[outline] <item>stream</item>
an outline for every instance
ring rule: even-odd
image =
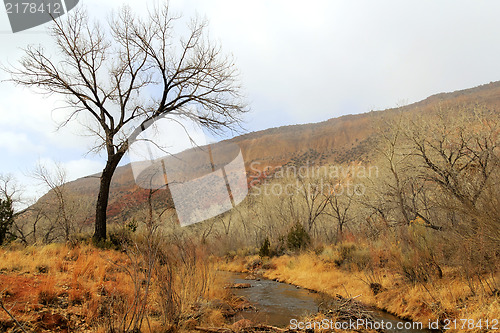
[[[248,319],[255,323],[266,324],[281,327],[287,327],[293,319],[300,321],[305,316],[317,313],[319,307],[325,296],[291,285],[261,278],[258,280],[246,280],[245,278],[249,274],[239,273],[223,272],[231,283],[248,283],[252,287],[241,289],[232,289],[233,293],[238,296],[244,297],[256,307],[257,311],[249,310],[238,313],[235,320]],[[411,322],[404,320],[385,312],[381,310],[373,310],[374,323],[379,323],[384,322],[384,329],[379,331],[388,333],[417,332],[440,332],[435,330],[421,329],[416,329]],[[397,329],[399,322],[402,327],[414,327],[409,328]]]

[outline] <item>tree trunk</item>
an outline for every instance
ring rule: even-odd
[[[337,238],[337,243],[342,243],[343,241],[343,225],[344,223],[339,221],[338,227]]]
[[[112,177],[114,173],[119,162],[124,154],[122,153],[116,153],[108,158],[105,168],[104,168],[100,178],[100,184],[96,207],[95,232],[93,236],[94,241],[97,243],[106,239],[107,231],[106,218],[107,220],[107,209],[109,197],[110,188]]]

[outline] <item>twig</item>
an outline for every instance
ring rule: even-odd
[[[0,299],[0,306],[12,319],[19,327],[24,333],[28,333],[24,328],[10,312],[6,309],[4,305],[3,300]]]
[[[261,325],[254,326],[256,327],[254,328],[261,329],[265,329],[273,331],[281,332],[285,332],[289,330],[273,326],[261,324]]]
[[[342,284],[342,286],[346,292],[348,298],[352,297],[350,295],[350,294],[346,288],[344,284]]]
[[[271,332],[285,332],[288,330],[281,328],[277,327],[268,325],[261,324],[254,326],[246,327],[245,330],[255,330],[259,331],[258,330],[262,331],[263,330]],[[219,327],[221,328],[215,327],[202,327],[198,326],[194,328],[196,330],[209,333],[224,333],[222,332],[228,333],[235,332],[231,329],[229,328]]]
[[[210,328],[200,327],[198,326],[194,328],[196,330],[209,333],[214,333],[229,332],[233,332],[231,329],[227,328]]]

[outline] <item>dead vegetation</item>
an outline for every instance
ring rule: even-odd
[[[216,276],[210,262],[201,249],[190,249],[191,253],[184,253],[182,258],[169,254],[163,253],[162,261],[151,270],[139,256],[133,257],[125,251],[107,250],[98,249],[88,245],[69,246],[54,244],[46,246],[3,248],[0,253],[0,283],[3,287],[2,298],[2,306],[9,311],[0,312],[0,321],[6,332],[15,330],[16,326],[22,325],[26,330],[40,332],[46,331],[105,332],[164,332],[167,327],[182,327],[188,319],[193,319],[192,315],[196,305],[217,297],[221,299],[229,299],[229,293],[224,287],[225,282]],[[203,313],[195,318],[198,325],[202,325],[221,310],[214,307],[207,307]],[[189,244],[176,245],[188,248]]]
[[[338,300],[318,316],[363,317],[363,309],[350,297],[359,295],[356,301],[388,311],[401,317],[424,322],[449,318],[491,319],[499,317],[500,263],[500,172],[500,123],[497,112],[475,105],[462,106],[450,105],[429,113],[423,118],[403,114],[379,134],[377,143],[378,151],[371,165],[359,163],[336,166],[293,165],[291,174],[278,168],[254,188],[244,202],[231,211],[183,230],[169,222],[174,212],[154,209],[150,192],[148,209],[141,216],[139,225],[127,224],[110,233],[110,241],[100,245],[116,248],[100,250],[71,238],[67,245],[22,246],[14,241],[0,252],[0,281],[5,288],[2,300],[6,309],[0,318],[10,331],[17,325],[8,312],[25,327],[43,330],[55,329],[94,330],[106,332],[161,332],[165,329],[187,331],[198,329],[227,331],[268,329],[248,323],[237,328],[227,326],[227,319],[237,310],[215,274],[213,255],[219,258],[218,267],[226,270],[251,272],[327,294]],[[62,211],[53,216],[65,216]]]

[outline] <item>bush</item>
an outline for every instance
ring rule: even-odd
[[[363,269],[368,266],[371,260],[370,251],[367,249],[358,247],[354,244],[350,243],[346,243],[340,245],[337,250],[338,252],[338,257],[333,262],[338,266],[344,266],[349,267],[354,266],[359,269]]]
[[[314,248],[314,253],[318,256],[320,256],[323,252],[325,250],[325,246],[322,244],[319,245]]]
[[[436,277],[441,278],[443,274],[440,267],[432,257],[428,256],[424,253],[415,249],[410,249],[405,252],[395,257],[395,263],[397,268],[407,281],[414,284],[428,282],[431,278]]]
[[[111,242],[112,246],[115,250],[123,250],[124,246],[128,246],[133,244],[131,231],[128,229],[122,228],[118,228],[120,229],[113,230],[108,233],[109,237],[109,241]]]
[[[259,256],[262,257],[269,257],[271,254],[270,246],[270,242],[268,237],[266,237],[261,246],[259,252]]]
[[[75,233],[70,235],[67,244],[70,249],[73,249],[81,245],[89,245],[93,243],[92,234],[90,233]]]
[[[278,243],[275,245],[271,251],[272,253],[272,255],[280,256],[286,253],[286,241],[285,236],[280,236],[278,239]]]
[[[6,239],[9,231],[13,223],[14,219],[14,212],[11,199],[0,199],[0,245],[2,245]]]
[[[310,243],[310,236],[304,228],[301,223],[296,223],[289,232],[287,236],[287,247],[291,250],[298,250],[305,249]]]
[[[405,278],[409,283],[425,283],[434,278],[442,278],[443,274],[438,260],[439,246],[439,239],[436,239],[433,234],[428,232],[425,228],[417,226],[409,226],[411,227],[401,229],[398,235],[399,236],[398,245],[392,251],[393,260],[392,261],[396,268]],[[464,256],[464,254],[459,255]]]
[[[133,244],[132,236],[132,232],[125,228],[120,228],[116,229],[108,231],[108,238],[104,240],[97,242],[92,238],[92,242],[95,247],[102,249],[113,249],[119,251],[123,250],[128,246]]]

